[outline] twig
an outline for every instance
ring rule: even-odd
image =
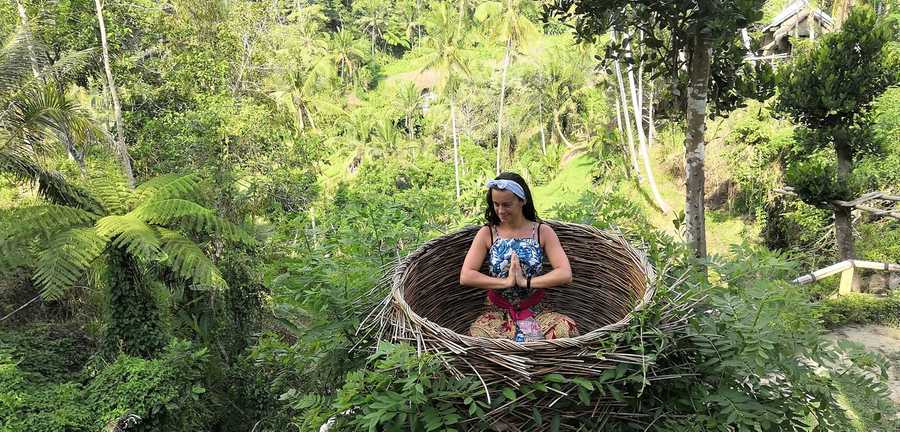
[[[11,312],[2,318],[0,318],[0,322],[4,321],[11,316],[29,305],[40,298],[39,294],[32,299],[27,302],[15,310]]]

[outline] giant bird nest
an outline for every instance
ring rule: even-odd
[[[595,376],[619,362],[641,363],[641,354],[625,349],[609,351],[609,335],[628,326],[634,312],[644,308],[653,297],[655,272],[642,252],[631,246],[620,234],[578,224],[547,221],[557,233],[571,264],[574,281],[569,285],[547,290],[542,304],[549,309],[566,314],[576,322],[581,335],[576,337],[521,343],[510,340],[468,336],[469,325],[485,310],[485,290],[459,286],[459,274],[465,255],[479,227],[474,226],[431,240],[397,263],[385,278],[384,284],[389,286],[389,293],[382,303],[364,322],[363,328],[377,331],[380,339],[409,342],[421,352],[438,353],[454,374],[475,374],[486,386],[499,383],[515,386],[552,373],[568,376]],[[595,355],[602,347],[604,356]],[[550,269],[549,263],[544,262],[545,271]]]

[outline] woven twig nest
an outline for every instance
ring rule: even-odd
[[[485,310],[485,290],[459,286],[459,275],[467,250],[480,227],[474,226],[431,240],[397,263],[387,275],[385,283],[389,285],[389,293],[381,305],[364,323],[364,327],[378,330],[381,339],[410,342],[421,352],[440,353],[455,374],[475,373],[486,384],[505,382],[514,386],[553,372],[569,376],[597,376],[617,362],[641,363],[640,355],[627,352],[610,352],[599,358],[596,354],[610,334],[627,326],[633,312],[644,307],[652,299],[654,272],[644,254],[634,248],[619,234],[584,225],[547,221],[557,233],[571,265],[574,280],[571,284],[547,290],[542,304],[548,309],[566,314],[576,322],[581,335],[576,337],[521,343],[510,340],[468,336],[469,325]],[[545,272],[551,268],[545,261]]]

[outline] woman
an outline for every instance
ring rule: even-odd
[[[470,328],[470,335],[491,338],[506,338],[525,341],[577,336],[577,330],[574,321],[562,314],[541,309],[540,303],[545,289],[557,287],[571,282],[572,276],[568,259],[554,230],[538,219],[529,188],[522,177],[514,173],[504,173],[487,183],[487,208],[485,212],[487,224],[478,231],[466,256],[460,275],[460,285],[488,290],[486,303],[491,305],[488,311],[479,316]],[[541,276],[544,253],[554,269]],[[489,258],[489,275],[482,274],[479,270],[486,257]]]

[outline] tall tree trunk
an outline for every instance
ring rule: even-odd
[[[406,113],[405,118],[405,122],[408,132],[408,138],[409,140],[413,140],[414,136],[413,135],[413,131],[411,123],[411,115],[410,113]]]
[[[456,198],[459,199],[461,195],[459,165],[459,143],[456,126],[455,105],[453,95],[450,96],[451,120],[451,124],[453,141],[454,151],[454,166],[455,178]]]
[[[619,97],[622,107],[628,146],[629,157],[632,165],[632,170],[636,175],[639,181],[641,181],[641,176],[637,158],[628,111],[628,100],[625,92],[624,81],[622,75],[620,62],[617,57],[614,63],[614,67],[617,83],[618,85]],[[612,32],[613,39],[616,40],[617,36],[616,32]]]
[[[853,259],[855,254],[854,249],[854,243],[852,233],[851,208],[833,205],[835,221],[835,233],[838,252],[841,260]],[[837,179],[840,184],[846,184],[849,180],[850,175],[852,171],[852,152],[850,147],[848,134],[846,128],[841,128],[838,130],[834,131],[833,138],[835,143],[838,165],[838,174]]]
[[[833,21],[833,31],[838,31],[849,16],[852,7],[861,2],[858,0],[836,0],[832,6],[831,14]]]
[[[655,87],[651,79],[650,86],[650,92],[648,104],[648,148],[652,148],[655,142],[656,132],[654,116],[654,101]]]
[[[617,90],[613,92],[615,96],[616,119],[616,123],[619,134],[619,142],[622,148],[623,154],[623,158],[625,157],[624,155],[627,150],[625,140],[625,131],[622,122],[621,107],[621,103],[618,94]],[[633,175],[637,174],[633,172],[633,168],[626,162],[626,173],[629,178]]]
[[[553,119],[555,127],[560,138],[564,145],[567,149],[571,149],[573,146],[572,144],[565,136],[562,129],[558,112],[554,112]]]
[[[545,123],[543,117],[543,99],[539,97],[539,114],[540,130],[541,140],[542,154],[546,155],[547,153],[545,131]]]
[[[315,130],[316,128],[315,121],[312,113],[310,109],[308,104],[303,105],[304,109],[304,113],[311,129]]]
[[[638,104],[640,116],[643,118],[644,109],[643,66],[643,61],[639,60],[638,64],[637,81],[638,87],[637,91],[638,95]],[[627,53],[630,59],[634,57],[633,49],[633,45],[631,41],[632,37],[629,37],[629,41]],[[639,47],[643,49],[644,32],[640,29],[639,34],[640,34]],[[633,70],[633,67],[629,67],[629,71]]]
[[[710,41],[698,34],[693,38],[689,67],[689,80],[687,93],[685,155],[686,193],[685,214],[686,240],[696,257],[703,259],[707,256],[705,232],[704,205],[704,191],[705,175],[704,170],[705,148],[705,124],[707,108],[707,99],[710,70],[711,47]]]
[[[103,16],[101,0],[94,0],[99,25],[101,40],[103,64],[107,80],[108,89],[113,105],[116,127],[116,132],[115,149],[127,181],[131,187],[134,187],[135,181],[129,154],[125,141],[121,107],[111,69],[108,48],[107,38]]]
[[[17,9],[25,34],[25,41],[28,52],[33,74],[36,79],[39,75],[39,67],[33,43],[33,38],[30,27],[26,9],[20,0],[16,0]]]
[[[639,95],[635,83],[634,71],[633,67],[629,67],[627,71],[633,107],[633,111],[636,128],[639,141],[639,151],[645,170],[647,177],[647,181],[650,187],[654,200],[662,213],[667,214],[671,212],[671,208],[661,195],[656,184],[649,153],[646,137],[644,133],[642,107],[642,95]],[[632,50],[632,45],[629,37],[626,55],[630,59]]]
[[[499,107],[498,113],[497,128],[496,162],[496,175],[500,174],[502,131],[502,121],[504,106],[507,73],[511,55],[511,40],[509,37],[507,40],[506,48],[501,75],[501,83]]]
[[[129,355],[146,358],[152,358],[165,346],[166,336],[161,323],[159,306],[153,296],[152,289],[135,259],[126,252],[114,247],[109,253],[108,276],[109,296],[107,303],[109,319],[106,331],[104,352],[111,357],[123,352]]]

